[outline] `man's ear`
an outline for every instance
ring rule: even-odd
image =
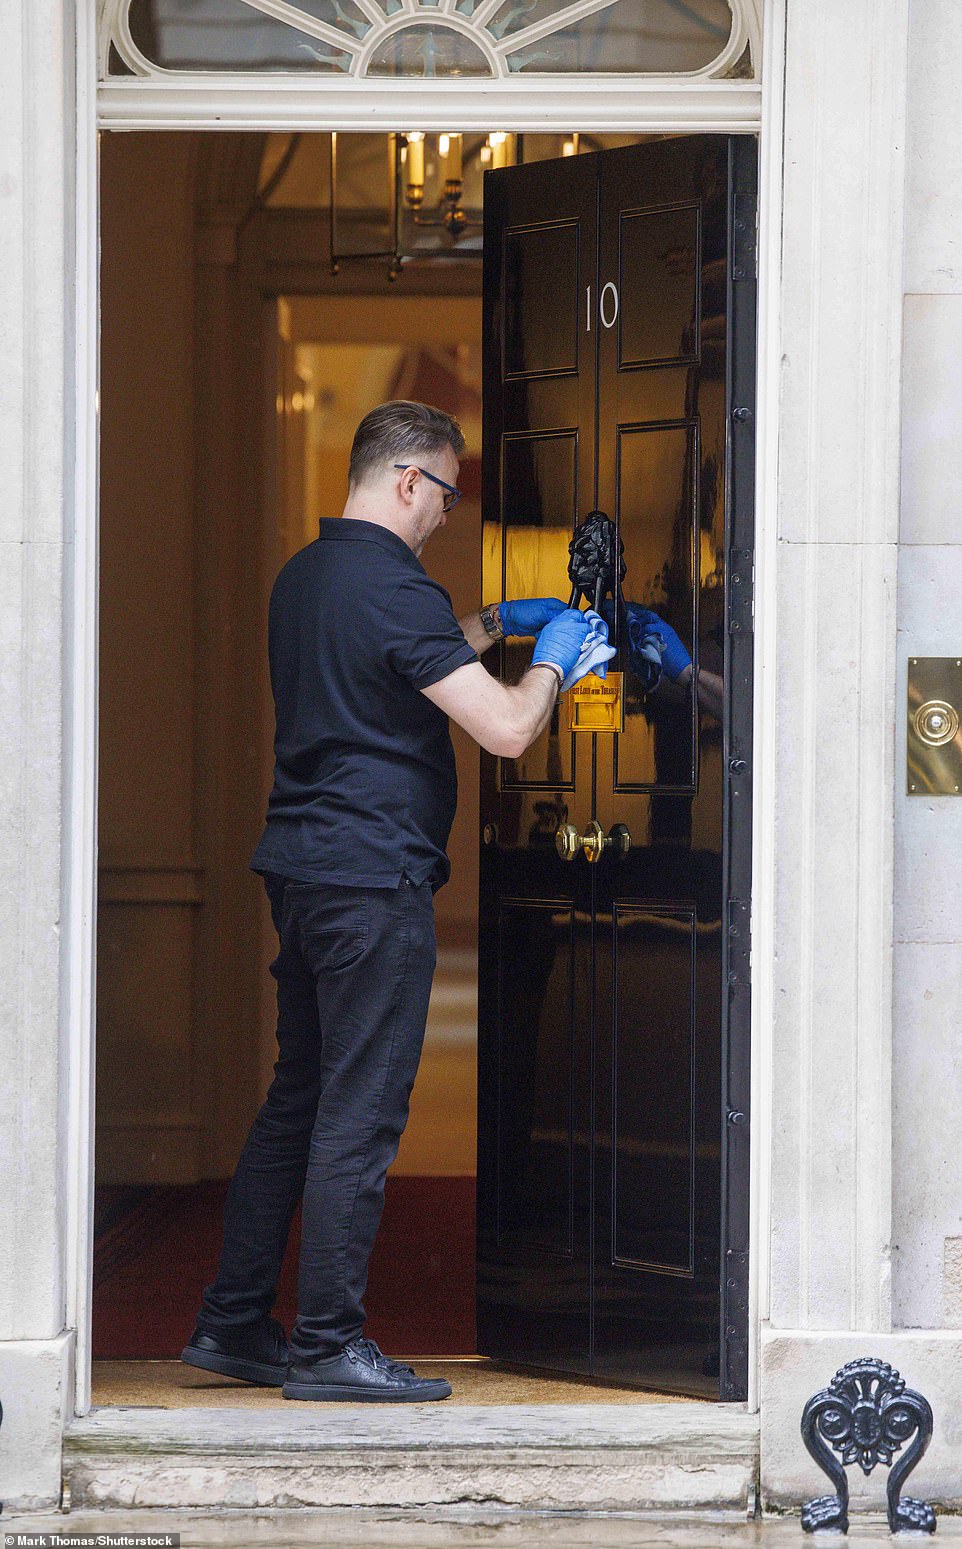
[[[418,475],[416,469],[407,468],[398,472],[399,481],[398,487],[403,499],[408,503],[413,502],[413,492]]]

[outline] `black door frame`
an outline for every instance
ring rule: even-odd
[[[722,1183],[721,1348],[720,1398],[743,1401],[748,1395],[749,1346],[751,1043],[752,774],[754,665],[755,435],[757,368],[757,233],[758,139],[730,137],[729,146],[731,201],[727,287],[731,332],[727,391],[729,456],[727,460],[729,543],[726,569],[725,766],[723,889],[728,915],[723,944],[723,981],[727,986],[722,1019]]]

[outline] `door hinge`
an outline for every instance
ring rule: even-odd
[[[756,280],[757,276],[757,206],[754,194],[735,193],[733,204],[732,275],[734,281]]]
[[[728,902],[728,985],[734,991],[750,988],[751,946],[751,918],[749,902],[738,898],[730,898]]]
[[[722,1311],[722,1326],[725,1357],[723,1365],[721,1399],[744,1397],[747,1381],[748,1355],[749,1293],[749,1257],[747,1251],[728,1248],[725,1255],[725,1281]]]
[[[753,634],[754,612],[753,598],[754,590],[754,555],[752,550],[732,549],[729,555],[729,612],[728,625],[730,634]]]

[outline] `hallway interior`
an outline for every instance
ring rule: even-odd
[[[367,1332],[395,1357],[415,1361],[420,1374],[448,1377],[454,1391],[448,1405],[641,1405],[693,1401],[667,1394],[510,1366],[476,1355],[474,1312],[475,1207],[475,1133],[462,1120],[476,1105],[477,954],[467,946],[441,946],[429,1009],[424,1058],[412,1096],[411,1119],[387,1185],[385,1211],[370,1268]],[[168,1409],[191,1408],[268,1410],[280,1405],[303,1411],[312,1405],[288,1406],[277,1391],[207,1374],[182,1364],[177,1357],[190,1334],[201,1291],[216,1265],[227,1179],[188,1184],[98,1187],[91,1405]],[[295,1216],[273,1312],[289,1330],[295,1314],[300,1211]]]
[[[367,1297],[368,1331],[385,1349],[419,1355],[472,1356],[476,1349],[474,1315],[475,1203],[475,1132],[463,1119],[476,1105],[477,958],[469,948],[441,949],[432,991],[422,1064],[412,1097],[410,1121],[387,1183],[385,1211],[372,1259]],[[220,1248],[224,1201],[228,1178],[185,1183],[98,1184],[96,1192],[93,1361],[117,1362],[125,1368],[177,1358],[191,1331],[204,1286],[214,1275]],[[289,1330],[296,1312],[300,1209],[293,1221],[273,1312]]]
[[[272,179],[286,136],[106,135],[102,152],[103,360],[101,691],[95,1233],[92,1361],[94,1405],[273,1404],[277,1396],[233,1384],[195,1383],[177,1360],[218,1262],[225,1192],[248,1127],[270,1082],[276,1050],[274,992],[267,970],[276,945],[261,887],[246,866],[260,828],[273,757],[264,643],[268,587],[279,566],[341,508],[352,429],[371,402],[402,395],[443,403],[459,416],[467,441],[458,518],[429,557],[429,572],[448,589],[458,615],[478,605],[484,544],[480,497],[481,405],[480,268],[475,261],[415,266],[396,287],[371,268],[331,278],[318,234],[321,138],[306,135],[284,181]],[[476,1404],[606,1402],[648,1403],[650,1394],[575,1384],[518,1375],[477,1360],[475,1318],[477,1075],[478,746],[454,727],[461,801],[448,847],[453,877],[435,901],[439,954],[422,1060],[370,1270],[367,1331],[389,1353],[418,1362],[467,1358],[458,1386]],[[299,1212],[295,1213],[273,1312],[289,1330],[296,1312]],[[558,147],[532,136],[525,155],[557,155]]]

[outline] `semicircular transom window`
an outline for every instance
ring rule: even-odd
[[[105,75],[159,76],[192,72],[279,73],[332,73],[354,77],[501,77],[584,74],[719,77],[753,74],[755,4],[750,0],[573,0],[566,4],[551,0],[103,0],[101,54]]]
[[[371,76],[413,77],[458,76],[490,76],[496,73],[491,61],[472,37],[439,24],[415,24],[397,30],[387,36],[371,54],[365,72]]]

